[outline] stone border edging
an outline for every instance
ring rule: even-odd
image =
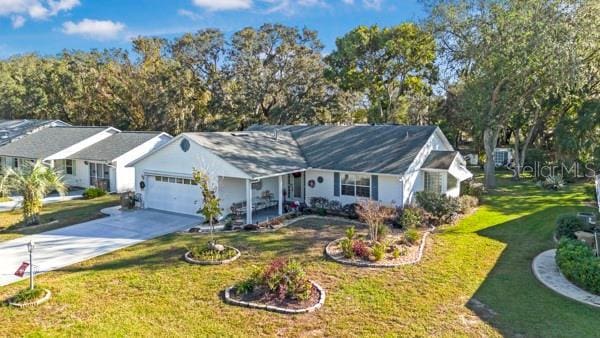
[[[46,302],[50,299],[52,294],[50,290],[46,289],[44,289],[45,293],[44,297],[41,298],[35,301],[34,301],[23,303],[8,302],[9,305],[12,306],[21,308],[26,307],[37,306],[42,304]]]
[[[223,260],[216,261],[208,260],[196,260],[190,257],[191,251],[187,251],[184,255],[184,259],[187,263],[199,265],[218,265],[227,264],[232,262],[236,260],[241,256],[241,252],[236,248],[230,246],[226,246],[224,245],[225,248],[229,248],[234,250],[237,252],[235,256],[234,257]]]
[[[582,289],[567,279],[560,271],[555,261],[556,249],[550,249],[542,252],[535,257],[532,262],[532,270],[534,275],[538,281],[551,290],[567,298],[596,308],[600,308],[600,297]]]
[[[251,308],[261,309],[274,312],[285,314],[299,314],[312,312],[320,308],[324,305],[325,299],[326,298],[325,291],[320,285],[313,281],[309,280],[310,283],[317,289],[320,294],[319,297],[319,301],[315,304],[309,307],[300,309],[291,309],[257,303],[249,302],[242,301],[231,298],[231,292],[235,286],[226,287],[224,298],[226,303],[239,306]]]
[[[325,253],[327,257],[338,263],[342,264],[355,266],[359,267],[380,268],[390,268],[407,265],[415,264],[421,261],[422,257],[424,253],[425,246],[428,235],[435,229],[431,228],[423,234],[416,258],[412,260],[406,262],[394,263],[381,263],[362,261],[355,261],[343,258],[337,258],[333,256],[330,252],[330,247],[344,239],[345,238],[339,238],[330,242],[325,248]]]

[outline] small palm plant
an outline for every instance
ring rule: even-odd
[[[42,209],[43,198],[53,191],[57,191],[60,195],[64,195],[67,189],[66,185],[63,180],[63,176],[56,170],[43,164],[40,160],[33,163],[25,163],[21,169],[8,169],[5,174],[5,178],[7,186],[10,191],[23,196],[22,205],[22,209],[24,220],[26,225],[39,224],[39,215]]]

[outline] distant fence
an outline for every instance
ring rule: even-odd
[[[597,175],[595,178],[596,190],[596,194],[598,206],[599,212],[600,210],[600,175]]]

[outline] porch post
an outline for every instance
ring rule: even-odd
[[[246,224],[252,224],[252,198],[251,181],[250,179],[246,179]]]
[[[282,215],[283,213],[283,180],[281,175],[279,175],[278,178],[278,215]]]

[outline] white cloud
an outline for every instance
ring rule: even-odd
[[[16,16],[12,16],[11,19],[12,27],[16,29],[22,27],[24,24],[26,20],[23,16],[19,15],[14,15]]]
[[[202,17],[202,16],[192,11],[191,11],[184,9],[180,9],[177,11],[178,15],[189,18],[190,19],[195,21],[201,19]]]
[[[65,12],[70,10],[80,4],[79,0],[0,0],[0,17],[10,17],[14,28],[20,28],[25,22],[27,17],[38,20],[48,19],[48,18],[56,15],[61,12]]]
[[[192,0],[192,3],[196,6],[204,8],[211,11],[237,10],[242,9],[248,9],[252,7],[252,0]]]
[[[268,13],[273,13],[280,12],[289,15],[295,14],[301,7],[314,7],[318,6],[322,7],[326,7],[328,6],[326,2],[322,0],[262,0],[266,3],[272,5],[265,11]]]
[[[380,10],[383,2],[383,0],[363,0],[362,2],[364,6],[365,7],[371,9]]]
[[[84,19],[77,23],[70,21],[63,23],[63,33],[70,35],[79,35],[87,38],[99,40],[108,40],[116,38],[125,29],[125,25],[119,22],[115,22],[108,20],[100,20]]]

